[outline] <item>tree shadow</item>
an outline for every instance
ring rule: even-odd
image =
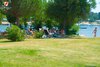
[[[1,43],[10,43],[15,41],[5,40],[6,41],[3,40],[1,41],[0,42]]]

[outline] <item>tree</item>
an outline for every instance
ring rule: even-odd
[[[89,18],[89,22],[94,22],[99,19],[99,14],[98,13],[90,12]]]
[[[45,11],[47,7],[47,3],[48,5],[47,0],[40,0],[40,1],[39,5],[41,9],[39,9],[35,16],[35,18],[38,20],[42,20],[40,21],[44,22],[48,19],[47,18],[45,14]]]
[[[24,17],[26,18],[36,14],[37,11],[40,9],[39,3],[40,3],[40,0],[11,0],[11,3],[9,3],[9,7],[12,7],[10,9],[6,10],[5,14],[7,15],[8,21],[11,21],[12,20],[13,24],[15,21],[16,20],[18,26],[19,25],[19,19],[20,17]],[[12,19],[14,19],[13,21]],[[12,19],[11,19],[12,18]]]
[[[7,18],[6,17],[4,14],[0,13],[0,24],[2,24],[2,22],[3,18]]]
[[[0,24],[2,24],[2,14],[0,12]]]
[[[100,12],[98,13],[99,19],[100,21]]]
[[[40,30],[38,29],[40,28],[44,25],[48,27],[50,29],[52,26],[53,25],[55,24],[52,24],[52,19],[51,21],[49,17],[48,19],[45,13],[46,7],[47,9],[48,1],[46,0],[40,0],[41,2],[40,3],[41,9],[37,12],[35,16],[32,17],[34,18],[33,21],[34,21],[32,25],[33,25],[36,30]]]
[[[47,16],[55,20],[60,23],[60,28],[66,30],[68,32],[71,27],[72,26],[77,22],[78,22],[80,18],[85,19],[90,12],[90,9],[95,7],[95,0],[54,0],[51,2],[49,2],[48,7],[46,11]]]

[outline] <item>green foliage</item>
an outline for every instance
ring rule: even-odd
[[[94,22],[99,19],[99,13],[95,13],[91,12],[89,16],[89,22]]]
[[[74,25],[68,30],[70,31],[70,35],[76,35],[79,30],[79,26],[78,25]]]
[[[52,21],[53,20],[47,20],[45,24],[50,30],[53,26]]]
[[[7,14],[11,14],[15,16],[16,17],[24,17],[31,16],[37,12],[35,11],[39,11],[37,10],[40,9],[39,5],[40,1],[38,0],[11,0],[11,4],[10,2],[11,6],[12,4],[11,9],[8,10]]]
[[[48,17],[53,19],[60,23],[60,27],[61,25],[64,30],[65,28],[68,29],[74,25],[76,23],[77,23],[80,18],[82,19],[86,19],[88,14],[90,13],[91,8],[94,8],[95,4],[95,0],[87,0],[89,1],[85,0],[53,0],[53,2],[49,2],[48,5],[47,10],[46,8],[46,13]],[[77,22],[76,20],[77,18]]]
[[[98,15],[99,17],[99,21],[100,19],[100,11]]]
[[[29,18],[30,16],[37,15],[37,14],[39,11],[40,9],[41,11],[41,5],[40,7],[41,1],[42,0],[8,0],[12,2],[9,2],[9,5],[7,6],[11,8],[5,11],[6,10],[2,10],[2,13],[6,14],[7,16],[8,21],[14,24],[15,24],[16,21],[16,25],[20,25],[20,23],[19,19],[25,17],[25,18]],[[1,2],[0,1],[0,3],[1,3]],[[0,11],[1,11],[1,10],[0,9]]]
[[[2,24],[2,20],[4,16],[1,12],[0,14],[0,24]]]
[[[22,30],[18,27],[14,25],[11,26],[13,27],[7,28],[7,35],[8,33],[7,37],[9,40],[14,41],[23,41],[25,38],[25,31]]]
[[[42,27],[42,21],[38,19],[39,20],[34,20],[34,23],[33,21],[32,25],[36,30],[40,30],[38,29]]]
[[[59,25],[57,22],[51,19],[47,19],[44,24],[44,25],[50,29]]]
[[[35,31],[35,36],[33,37],[38,38],[42,38],[43,34],[44,34],[43,31]]]
[[[39,2],[39,8],[36,13],[35,16],[35,18],[39,19],[37,20],[45,21],[47,19],[46,16],[45,11],[47,7],[47,0],[39,0],[40,4]]]
[[[11,15],[6,14],[8,15],[6,15],[8,21],[13,24],[16,24],[13,22],[16,22],[16,17],[15,17]]]

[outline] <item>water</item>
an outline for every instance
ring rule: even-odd
[[[84,36],[90,38],[94,37],[93,36],[93,31],[96,26],[97,28],[97,37],[100,37],[100,25],[80,25],[79,35]]]
[[[100,25],[80,25],[80,29],[78,33],[80,34],[78,35],[84,36],[90,38],[94,37],[93,36],[93,33],[92,33],[95,27],[97,27],[97,37],[100,37]],[[0,25],[0,32],[5,32],[8,26],[9,28],[10,26],[10,25]]]
[[[0,25],[0,32],[5,32],[8,26],[9,28],[10,26],[10,25]]]

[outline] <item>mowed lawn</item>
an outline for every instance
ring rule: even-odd
[[[100,38],[96,38],[92,39],[31,39],[20,42],[11,42],[4,39],[5,40],[0,40],[0,67],[100,67]]]

